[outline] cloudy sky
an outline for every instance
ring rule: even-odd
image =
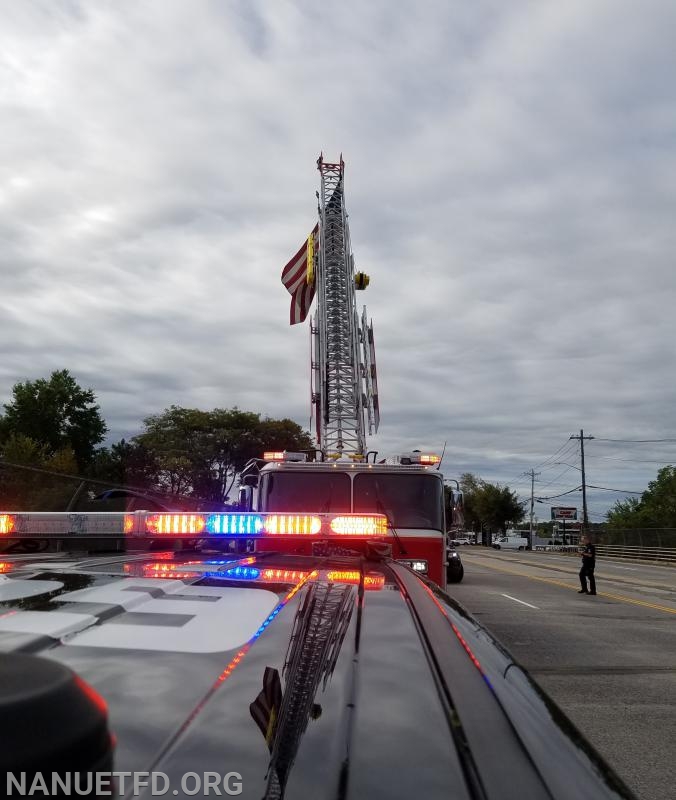
[[[175,404],[206,409],[235,406],[310,426],[307,326],[288,326],[288,296],[280,282],[281,268],[316,222],[317,155],[346,161],[346,193],[356,265],[372,276],[363,298],[375,325],[382,414],[381,432],[370,444],[384,454],[415,447],[446,449],[443,467],[449,477],[470,471],[529,495],[531,467],[539,471],[536,496],[550,496],[579,486],[579,447],[570,434],[594,435],[585,448],[589,484],[641,491],[663,463],[676,463],[675,376],[676,7],[672,0],[541,0],[537,2],[344,0],[339,3],[240,0],[0,0],[0,308],[0,402],[8,402],[14,383],[65,368],[96,393],[113,441],[139,433],[143,417]],[[589,493],[593,520],[623,495],[595,489]],[[673,439],[662,443],[606,442],[600,439]],[[579,491],[552,503],[580,505]]]

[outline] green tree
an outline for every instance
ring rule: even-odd
[[[191,495],[214,503],[225,503],[240,471],[251,458],[260,457],[266,449],[308,450],[313,448],[310,436],[291,420],[260,419],[260,415],[235,408],[206,411],[171,406],[162,413],[148,417],[144,422],[144,431],[133,439],[133,443],[147,454],[146,460],[153,488],[172,494]]]
[[[99,480],[106,481],[122,486],[129,486],[138,489],[149,489],[153,485],[157,471],[156,461],[143,445],[123,439],[109,447],[100,448],[95,452],[95,456],[87,471],[87,477]]]
[[[0,480],[0,508],[38,511],[61,510],[65,507],[78,482],[53,473],[62,473],[73,474],[77,472],[77,466],[72,449],[66,448],[50,453],[48,448],[21,434],[12,433],[4,443],[2,452],[3,456],[2,473]]]
[[[608,526],[615,529],[628,528],[676,528],[676,467],[670,465],[662,468],[658,471],[656,479],[650,482],[646,491],[642,494],[640,499],[632,497],[622,501],[618,500],[607,514]]]
[[[482,485],[481,479],[477,476],[471,473],[463,473],[459,480],[459,486],[463,493],[463,497],[465,524],[465,529],[481,532],[481,520],[478,513],[477,506],[477,497]]]
[[[504,531],[508,522],[517,523],[523,519],[524,513],[524,504],[518,501],[517,495],[507,487],[490,483],[471,473],[463,473],[458,481],[464,497],[464,504],[465,528],[480,531],[483,524],[490,530]]]
[[[475,498],[476,512],[480,519],[489,526],[491,530],[498,530],[504,533],[509,522],[518,523],[524,518],[524,506],[518,499],[515,493],[506,486],[484,482],[483,483]]]
[[[44,450],[47,456],[52,456],[61,451],[72,450],[78,468],[83,469],[93,460],[96,446],[103,441],[107,428],[92,390],[81,388],[67,370],[53,371],[49,379],[21,382],[14,385],[12,402],[4,405],[5,413],[0,419],[0,450],[7,461],[6,448],[12,437],[22,436],[31,440]]]

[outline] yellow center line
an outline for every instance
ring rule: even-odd
[[[571,586],[570,583],[566,583],[553,579],[530,575],[514,570],[496,566],[482,561],[470,559],[470,563],[474,563],[497,571],[522,577],[529,579],[562,587],[568,589],[575,590],[578,584]],[[671,614],[676,614],[676,609],[627,597],[622,595],[618,595],[605,592],[597,592],[597,595],[627,603],[645,607]]]

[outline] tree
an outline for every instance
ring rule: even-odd
[[[260,457],[264,451],[273,449],[304,450],[314,449],[310,436],[291,420],[261,419],[259,414],[243,411],[237,408],[206,411],[171,406],[162,413],[148,417],[144,422],[145,430],[133,439],[133,444],[146,452],[153,488],[172,494],[190,495],[215,503],[225,503],[239,473],[251,458]]]
[[[53,371],[50,378],[21,382],[14,385],[12,402],[4,405],[5,415],[0,418],[0,448],[4,458],[8,442],[14,437],[23,436],[42,448],[47,456],[53,456],[60,451],[72,450],[78,468],[83,469],[93,460],[96,446],[103,441],[108,427],[102,418],[92,390],[81,388],[67,370]]]
[[[609,527],[618,529],[625,528],[671,528],[676,527],[676,467],[670,465],[660,469],[655,480],[650,482],[647,489],[641,496],[640,500],[636,498],[629,498],[622,501],[618,500],[607,514]]]
[[[477,511],[477,497],[481,488],[482,482],[480,478],[471,473],[463,473],[460,478],[458,483],[463,493],[463,498],[465,525],[466,529],[476,530],[481,531],[481,520]]]
[[[2,475],[0,482],[0,507],[26,510],[45,511],[65,508],[77,485],[77,481],[53,473],[73,474],[77,472],[77,466],[72,449],[66,448],[50,453],[46,446],[38,443],[23,434],[12,433],[4,443],[2,452],[3,456]]]
[[[97,450],[94,459],[87,469],[87,477],[101,481],[109,481],[120,486],[127,486],[142,490],[150,488],[154,482],[157,469],[156,461],[143,445],[123,439],[108,448],[104,447]]]
[[[508,522],[518,523],[524,517],[524,505],[518,501],[517,495],[506,486],[484,482],[476,496],[475,501],[477,514],[484,523],[488,524],[491,530],[496,529],[504,533]]]
[[[485,525],[491,530],[505,531],[508,522],[516,523],[523,519],[524,513],[524,504],[518,501],[517,495],[507,487],[490,483],[471,473],[464,473],[460,478],[458,483],[463,492],[465,524],[468,529],[481,529],[481,525]]]

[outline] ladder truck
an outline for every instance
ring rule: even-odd
[[[463,507],[460,493],[445,493],[439,455],[417,452],[406,453],[378,462],[376,452],[367,450],[366,431],[372,436],[378,429],[380,418],[373,329],[364,306],[359,316],[355,293],[368,287],[370,277],[355,269],[345,202],[345,166],[341,155],[339,162],[328,162],[320,155],[317,164],[320,175],[318,198],[318,222],[306,244],[286,266],[281,279],[292,295],[291,323],[303,320],[314,293],[317,297],[316,309],[311,321],[311,398],[318,448],[315,454],[272,452],[243,472],[240,500],[242,507],[263,512],[382,513],[387,521],[386,546],[393,557],[442,586],[463,579],[463,567],[457,551],[447,546],[446,528]],[[312,543],[308,542],[299,550],[310,551]],[[286,544],[299,552],[298,542]]]

